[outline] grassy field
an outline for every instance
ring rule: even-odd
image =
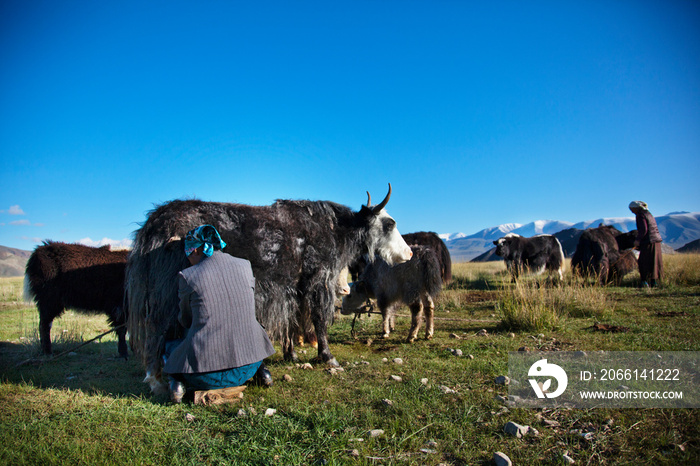
[[[300,348],[301,363],[312,362],[312,370],[282,361],[280,348],[267,364],[276,380],[272,388],[247,387],[241,403],[214,407],[170,404],[165,396],[151,396],[142,380],[144,373],[136,356],[127,361],[118,359],[114,334],[55,359],[39,357],[38,316],[34,306],[21,302],[22,279],[0,279],[0,464],[277,464],[281,465],[374,464],[492,464],[494,452],[502,451],[516,464],[562,464],[564,453],[578,464],[700,464],[700,409],[641,409],[539,410],[507,407],[495,397],[508,392],[493,379],[508,372],[508,352],[524,347],[540,351],[641,350],[700,351],[700,255],[665,257],[667,279],[662,288],[649,291],[634,287],[637,277],[630,276],[618,287],[591,286],[567,276],[563,287],[527,279],[515,285],[510,282],[501,263],[454,265],[454,281],[437,301],[435,338],[405,344],[410,322],[406,308],[399,311],[396,333],[382,340],[378,316],[362,316],[352,332],[352,317],[338,316],[330,331],[331,349],[345,370],[333,372],[313,362],[314,348]],[[109,329],[105,318],[68,312],[53,323],[54,352],[59,354]],[[540,434],[519,439],[502,432],[508,421],[535,427]],[[596,322],[629,328],[625,333],[601,333],[591,329]]]

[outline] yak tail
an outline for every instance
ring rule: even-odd
[[[561,259],[561,263],[559,267],[560,273],[563,273],[565,270],[565,257],[562,246],[560,241],[555,237],[556,242],[559,248],[559,256]]]
[[[29,274],[25,272],[23,284],[23,299],[26,303],[30,303],[34,301],[36,296],[32,289]]]
[[[452,280],[452,268],[451,257],[448,249],[445,245],[445,247],[441,248],[441,252],[443,268],[442,279],[443,285],[449,284]]]

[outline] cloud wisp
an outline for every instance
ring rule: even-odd
[[[126,238],[121,240],[115,240],[105,237],[98,241],[93,240],[87,236],[86,238],[80,239],[77,243],[92,247],[101,247],[106,245],[110,246],[112,250],[131,249],[132,245],[132,240]]]

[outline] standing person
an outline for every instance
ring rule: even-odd
[[[653,216],[649,211],[647,203],[640,201],[634,201],[629,204],[629,209],[636,215],[637,237],[634,244],[636,249],[640,251],[638,263],[642,287],[653,287],[657,286],[662,277],[663,272],[662,243],[662,239],[658,229],[657,224]]]
[[[273,354],[275,350],[265,331],[256,319],[254,291],[255,281],[249,261],[231,256],[221,251],[226,245],[215,228],[210,225],[202,225],[188,232],[185,241],[185,252],[191,266],[179,272],[178,296],[180,310],[177,320],[188,330],[184,339],[166,344],[164,371],[171,376],[170,389],[171,399],[177,403],[181,402],[186,389],[207,390],[240,386],[250,379],[265,386],[272,386],[272,376],[263,363],[263,359]]]

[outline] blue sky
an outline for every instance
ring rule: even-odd
[[[263,205],[280,198],[332,200],[359,210],[368,189],[378,202],[392,183],[394,193],[387,207],[402,231],[473,232],[499,224],[547,219],[575,222],[602,217],[630,216],[627,206],[632,199],[645,200],[655,215],[700,208],[700,4],[694,1],[492,1],[244,1],[49,1],[3,0],[0,4],[0,245],[31,250],[42,240],[128,240],[153,206],[180,197]]]

